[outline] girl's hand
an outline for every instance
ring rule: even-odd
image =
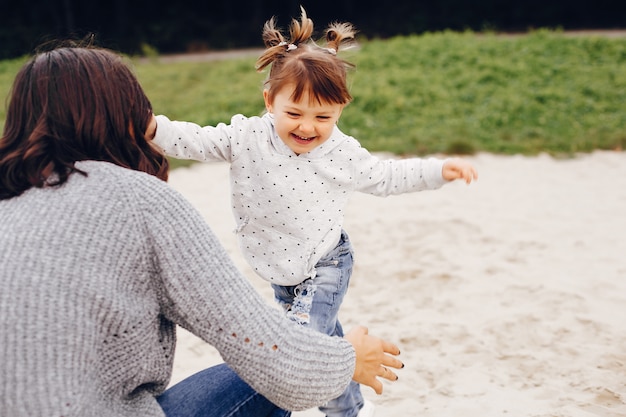
[[[368,330],[364,327],[360,326],[353,329],[345,335],[345,339],[352,343],[356,353],[356,365],[353,380],[361,384],[369,386],[378,394],[382,394],[383,386],[381,382],[378,378],[383,378],[391,381],[395,381],[399,378],[391,368],[401,369],[405,366],[400,360],[394,357],[400,354],[400,350],[396,345],[373,336],[368,335]]]
[[[155,117],[154,114],[151,114],[151,117],[145,132],[145,139],[150,140],[154,139],[154,137],[156,133],[157,126],[157,122]]]
[[[448,181],[452,181],[458,179],[462,179],[468,184],[478,179],[478,175],[476,170],[474,166],[470,163],[462,159],[458,158],[453,158],[446,161],[443,166],[442,173],[443,178]]]

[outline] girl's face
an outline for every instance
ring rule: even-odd
[[[268,91],[264,89],[264,98],[267,111],[274,114],[275,127],[278,135],[285,144],[297,155],[309,152],[326,141],[330,137],[345,105],[341,104],[318,103],[315,99],[310,100],[308,92],[304,94],[299,102],[294,102],[291,98],[294,88],[293,86],[287,85],[277,92],[271,104],[268,99]]]

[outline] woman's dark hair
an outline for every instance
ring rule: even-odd
[[[143,135],[152,116],[152,107],[136,77],[120,55],[108,50],[92,46],[64,46],[37,54],[25,64],[17,74],[11,91],[3,136],[0,140],[0,199],[7,199],[21,194],[32,187],[62,185],[73,172],[85,173],[75,167],[75,161],[90,160],[107,161],[123,167],[146,172],[167,181],[169,164],[166,157],[152,146]]]

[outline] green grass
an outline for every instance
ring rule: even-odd
[[[454,33],[432,34],[365,43],[357,59],[358,70],[354,77],[355,100],[351,109],[344,112],[342,127],[349,133],[361,138],[367,147],[377,150],[387,150],[397,153],[464,152],[479,151],[532,154],[545,151],[558,154],[622,148],[626,142],[626,40],[595,37],[567,37],[562,34],[540,31],[526,36],[514,37]]]
[[[8,104],[8,95],[15,76],[26,60],[27,59],[14,59],[12,60],[0,60],[0,131],[3,131],[6,114],[6,107]]]
[[[534,154],[545,152],[555,155],[568,155],[600,149],[622,149],[626,144],[626,39],[594,36],[567,36],[559,32],[538,31],[522,36],[500,36],[489,34],[443,32],[381,40],[360,41],[360,49],[347,52],[347,57],[358,66],[349,79],[354,100],[343,112],[340,127],[372,151],[386,151],[398,154],[471,153],[480,151],[505,154]],[[228,122],[233,114],[257,115],[263,111],[262,84],[265,74],[255,73],[253,57],[213,62],[185,62],[169,63],[133,60],[133,66],[157,113],[165,114],[174,119],[187,120],[202,124]],[[22,60],[0,62],[0,95],[6,96],[10,83]],[[4,106],[0,111],[0,127],[4,121]]]

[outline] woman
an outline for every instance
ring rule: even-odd
[[[97,416],[271,416],[286,415],[278,407],[294,411],[319,405],[339,395],[352,379],[382,393],[380,377],[395,381],[397,377],[390,368],[402,368],[397,346],[368,335],[366,329],[358,327],[343,338],[332,338],[293,324],[264,302],[240,274],[199,214],[163,181],[167,176],[167,160],[150,146],[143,136],[152,113],[151,105],[132,72],[117,53],[90,47],[62,47],[35,55],[18,73],[12,90],[3,137],[0,141],[0,302],[0,374],[0,407],[6,415]],[[177,323],[216,347],[226,363],[204,371],[165,391],[171,375]]]

